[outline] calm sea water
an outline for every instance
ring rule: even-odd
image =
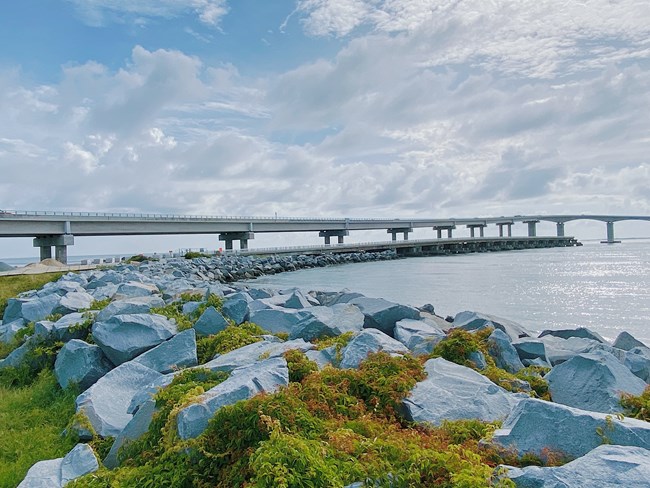
[[[346,288],[368,295],[417,306],[427,303],[434,304],[437,314],[444,316],[467,310],[489,313],[516,321],[533,330],[587,327],[612,340],[624,329],[650,346],[650,240],[636,240],[614,245],[586,242],[583,247],[546,249],[401,259],[395,261],[363,263],[305,270],[263,277],[253,281],[258,286],[267,285],[308,289],[339,290]]]

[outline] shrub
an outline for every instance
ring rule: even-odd
[[[191,259],[203,257],[208,258],[210,258],[210,255],[208,254],[203,253],[194,251],[189,251],[184,255],[185,259]]]
[[[284,358],[286,359],[289,371],[289,382],[300,382],[310,374],[318,370],[318,365],[313,361],[309,360],[305,354],[298,350],[291,350],[284,353]]]
[[[646,421],[650,421],[650,386],[648,386],[640,396],[634,396],[627,393],[623,393],[620,400],[620,404],[624,409],[624,414],[627,416]]]
[[[432,353],[432,357],[440,357],[460,365],[468,366],[472,365],[469,359],[470,354],[480,350],[480,338],[474,333],[469,332],[462,329],[452,329],[446,337],[436,345]]]
[[[248,322],[238,325],[230,325],[223,330],[216,334],[197,339],[197,354],[199,364],[203,364],[212,359],[217,354],[223,354],[239,348],[262,340],[259,336],[266,332],[255,324]]]

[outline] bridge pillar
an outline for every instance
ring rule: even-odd
[[[408,240],[408,234],[412,232],[413,232],[413,228],[390,228],[392,229],[387,229],[387,233],[391,234],[392,236],[392,241],[396,241],[397,239],[397,234],[399,233],[403,233],[403,238],[404,240]]]
[[[606,222],[607,236],[607,240],[600,242],[603,243],[610,244],[619,243],[622,241],[618,240],[620,241],[615,240],[614,229],[614,222],[612,221],[608,221],[610,222]]]
[[[233,251],[233,241],[238,240],[240,244],[240,249],[244,250],[248,249],[248,240],[254,239],[254,232],[230,232],[226,233],[220,234],[219,233],[218,240],[225,241],[225,247],[226,251]]]
[[[442,238],[442,231],[445,230],[447,231],[447,238],[452,238],[452,231],[457,227],[454,225],[441,225],[439,226],[434,226],[433,229],[437,231],[437,237],[438,239]]]
[[[34,238],[33,243],[33,247],[39,247],[41,260],[51,258],[52,256],[52,247],[55,246],[55,258],[63,264],[67,264],[67,246],[74,244],[74,236],[70,234],[62,234],[64,235],[41,236]]]
[[[557,229],[557,236],[560,237],[565,237],[564,222],[558,222],[556,223]]]
[[[531,237],[536,237],[536,224],[539,223],[539,220],[526,220],[528,221],[523,221],[523,223],[528,224],[528,236]]]
[[[325,245],[331,245],[331,237],[338,237],[338,244],[344,244],[344,237],[349,235],[349,230],[328,230],[326,231],[320,231],[318,236],[324,238]]]
[[[512,237],[512,227],[513,223],[511,222],[500,222],[495,224],[499,227],[499,237],[504,237],[504,233],[503,228],[505,225],[507,228],[507,237]]]
[[[484,237],[484,228],[487,227],[487,224],[468,224],[466,227],[470,229],[470,235],[473,239],[475,236],[475,229],[479,228],[480,237]]]

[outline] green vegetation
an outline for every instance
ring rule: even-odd
[[[33,379],[30,386],[17,388],[0,381],[0,487],[16,487],[24,477],[28,469],[37,461],[62,457],[75,445],[76,439],[70,436],[64,438],[61,434],[75,410],[74,404],[77,393],[71,389],[61,390],[51,370],[44,370]]]
[[[220,312],[223,305],[223,299],[215,294],[210,294],[204,302],[204,296],[200,293],[184,293],[175,301],[162,307],[151,308],[151,313],[159,314],[176,321],[179,331],[187,330],[193,326],[207,308],[212,306]],[[192,301],[203,302],[189,315],[183,314],[183,306],[187,303]]]
[[[527,382],[531,389],[530,395],[550,401],[550,396],[547,383],[542,376],[548,372],[548,368],[531,366],[523,369],[515,374],[510,373],[496,366],[494,361],[488,352],[487,340],[494,329],[488,328],[474,332],[470,332],[460,329],[452,329],[446,338],[437,344],[431,356],[436,357],[441,357],[455,363],[475,369],[496,384],[509,391],[516,392],[529,392],[522,381]],[[480,352],[484,355],[487,365],[485,369],[479,369],[469,358],[473,352]]]
[[[650,386],[648,386],[641,395],[635,396],[625,393],[622,394],[620,402],[624,410],[624,415],[638,419],[648,421],[650,421]]]
[[[7,299],[14,297],[20,293],[27,291],[41,288],[45,284],[49,282],[58,280],[65,273],[46,273],[48,274],[28,275],[6,276],[0,277],[0,318],[3,315],[7,304]]]
[[[185,259],[191,259],[205,257],[203,258],[208,258],[212,257],[208,254],[194,251],[189,251],[184,255]]]
[[[158,258],[156,258],[142,254],[138,254],[138,255],[131,256],[131,257],[127,259],[127,262],[132,262],[141,263],[147,261],[158,261]]]
[[[98,300],[94,300],[90,306],[87,310],[92,311],[100,311],[102,310],[111,303],[111,298],[104,298],[106,299]]]
[[[197,354],[199,364],[203,364],[213,359],[216,354],[224,354],[239,348],[262,340],[260,336],[267,332],[254,323],[246,322],[239,325],[231,324],[222,331],[216,334],[197,339]]]
[[[72,487],[142,486],[199,487],[340,487],[356,481],[365,481],[368,486],[421,487],[429,486],[474,488],[492,486],[513,486],[512,481],[491,481],[493,468],[500,459],[493,451],[478,448],[478,439],[490,433],[496,426],[475,421],[449,422],[439,428],[414,427],[404,422],[397,413],[400,401],[424,374],[420,362],[410,357],[400,358],[381,353],[371,355],[358,369],[339,370],[332,368],[310,372],[303,354],[288,354],[296,380],[273,395],[261,395],[220,409],[199,438],[182,443],[176,436],[175,416],[179,410],[212,385],[224,379],[206,371],[181,373],[171,385],[156,396],[159,409],[147,435],[120,450],[122,466],[112,472],[104,469],[73,482]]]

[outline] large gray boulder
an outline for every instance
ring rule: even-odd
[[[229,324],[222,314],[213,307],[211,306],[206,308],[197,321],[193,326],[199,336],[207,336],[215,334],[224,330]]]
[[[306,352],[315,348],[314,345],[301,339],[298,339],[284,342],[274,338],[265,338],[265,340],[244,346],[225,354],[219,355],[212,360],[200,366],[202,368],[206,368],[212,371],[224,371],[228,372],[238,368],[250,365],[265,359],[279,357],[289,350],[298,350],[302,352]]]
[[[330,307],[314,306],[303,312],[303,317],[293,328],[290,332],[289,339],[301,338],[310,341],[320,338],[327,337],[335,337],[350,332],[358,332],[363,329],[365,318],[363,313],[356,306],[349,304],[337,304]]]
[[[229,378],[195,399],[193,403],[179,412],[177,419],[177,431],[181,439],[194,438],[201,434],[207,426],[209,421],[219,409],[224,406],[233,404],[239,401],[248,399],[262,392],[272,393],[282,386],[288,385],[289,379],[287,363],[284,358],[277,357],[264,360],[248,366],[233,370]]]
[[[263,300],[267,303],[273,306],[277,306],[285,308],[300,309],[311,307],[312,304],[302,292],[298,290],[295,290],[287,294],[279,294]]]
[[[587,487],[610,488],[648,488],[650,478],[650,451],[639,447],[611,445],[601,445],[578,459],[559,467],[544,467],[530,466],[522,468],[507,467],[508,471],[507,477],[513,480],[516,486],[522,488],[583,488]]]
[[[7,305],[3,317],[3,323],[9,323],[22,318],[28,322],[34,322],[45,319],[49,315],[53,313],[61,298],[58,294],[52,294],[38,298],[11,298],[7,300]]]
[[[427,355],[432,352],[436,344],[446,337],[445,331],[425,320],[402,319],[396,323],[394,333],[395,339],[403,344],[416,356]]]
[[[116,437],[130,421],[132,417],[127,411],[134,396],[150,384],[158,380],[162,375],[158,372],[134,362],[128,362],[112,370],[104,376],[79,396],[76,401],[77,411],[86,415],[96,433],[103,437]]]
[[[49,327],[49,335],[57,340],[65,342],[74,339],[82,339],[86,337],[88,332],[89,327],[88,324],[93,322],[93,312],[74,312],[60,318]],[[43,327],[47,327],[45,320],[45,325],[42,321],[41,324]]]
[[[523,364],[528,365],[527,363],[535,361],[547,361],[546,354],[546,346],[543,340],[531,338],[520,338],[522,339],[513,340],[512,345],[517,352],[519,357]]]
[[[179,333],[166,341],[136,357],[133,361],[141,364],[161,373],[166,374],[182,368],[198,365],[197,357],[196,334],[193,328]]]
[[[0,342],[7,343],[7,344],[12,342],[17,332],[25,328],[26,324],[25,320],[21,318],[13,321],[12,322],[0,325]]]
[[[56,459],[37,462],[28,471],[25,478],[18,486],[20,488],[61,488],[71,481],[82,476],[95,471],[99,470],[99,464],[92,448],[86,444],[77,444],[65,457]]]
[[[636,347],[647,347],[647,346],[627,332],[623,331],[618,335],[613,344],[613,348],[614,347],[627,351]]]
[[[357,306],[364,315],[364,328],[370,328],[377,329],[393,338],[395,325],[399,321],[405,319],[419,320],[421,317],[420,312],[415,308],[387,301],[381,298],[374,298],[361,297],[352,299],[349,303]]]
[[[513,394],[498,386],[482,375],[470,368],[453,363],[442,358],[435,358],[427,361],[424,366],[427,378],[417,384],[406,399],[402,401],[405,417],[411,421],[439,425],[444,420],[475,419],[486,421],[493,421],[505,418],[525,395]]]
[[[116,295],[123,298],[127,298],[144,297],[160,293],[160,291],[156,285],[147,283],[143,283],[135,281],[128,281],[130,282],[119,284]]]
[[[163,316],[154,314],[129,314],[114,316],[104,322],[96,322],[92,328],[92,334],[95,341],[114,364],[119,365],[134,358],[171,337],[177,332],[176,325]]]
[[[73,339],[66,343],[59,352],[55,361],[54,370],[55,375],[60,386],[65,389],[72,384],[77,384],[82,392],[91,386],[114,367],[98,346],[89,344],[81,340]]]
[[[358,368],[362,361],[365,360],[370,353],[383,352],[402,355],[410,352],[408,348],[403,344],[377,329],[372,328],[370,329],[365,329],[354,336],[346,346],[341,350],[341,357],[340,368]]]
[[[222,309],[223,316],[233,321],[237,325],[241,324],[249,319],[250,313],[248,301],[243,298],[238,298],[233,296],[228,298],[224,303]]]
[[[281,333],[290,334],[296,325],[304,318],[309,315],[304,311],[295,309],[283,309],[277,308],[258,309],[250,312],[250,321],[258,325],[264,330],[273,334],[277,334]]]
[[[502,330],[514,341],[521,338],[531,336],[530,332],[524,327],[516,322],[492,315],[470,311],[464,311],[459,313],[454,318],[452,326],[461,328],[468,331],[479,330],[486,328],[493,328]]]
[[[539,338],[541,338],[549,335],[560,338],[564,339],[568,339],[574,337],[593,340],[599,342],[603,344],[609,344],[603,337],[587,328],[583,327],[579,327],[574,329],[546,330],[539,334]]]
[[[109,304],[97,314],[96,321],[101,322],[105,321],[116,315],[137,314],[149,313],[152,308],[162,307],[166,305],[164,301],[160,296],[154,295],[149,296],[137,297],[114,301]]]
[[[61,279],[59,281],[46,283],[41,289],[37,291],[36,295],[40,297],[55,293],[60,296],[63,296],[69,293],[83,292],[84,290],[80,282],[73,281]]]
[[[644,346],[640,347],[635,347],[626,352],[623,364],[636,376],[648,383],[650,383],[650,349]]]
[[[90,308],[95,299],[92,295],[82,290],[78,292],[70,292],[60,298],[58,305],[54,308],[53,313],[57,313],[65,315]]]
[[[109,452],[103,463],[107,468],[112,469],[118,467],[118,452],[120,448],[124,446],[127,442],[135,440],[139,438],[147,432],[151,423],[153,416],[157,411],[155,400],[149,399],[142,404],[129,422],[117,437],[113,443]]]
[[[586,410],[608,413],[620,412],[621,408],[619,401],[621,393],[625,392],[634,395],[640,395],[647,386],[645,382],[636,376],[613,356],[605,351],[596,351],[592,353],[578,355],[555,367],[545,377],[549,385],[549,390],[553,401],[569,406]]]
[[[605,442],[614,444],[650,448],[650,423],[644,421],[628,418],[619,419],[615,416],[578,409],[538,399],[526,398],[519,402],[502,425],[502,428],[495,431],[492,442],[508,449],[515,449],[519,456],[530,452],[540,457],[547,448],[552,452],[560,452],[572,457],[580,457]]]
[[[509,336],[499,329],[495,329],[489,337],[487,341],[488,345],[488,354],[494,359],[496,366],[505,370],[511,373],[516,373],[524,367],[515,348],[511,343]]]

